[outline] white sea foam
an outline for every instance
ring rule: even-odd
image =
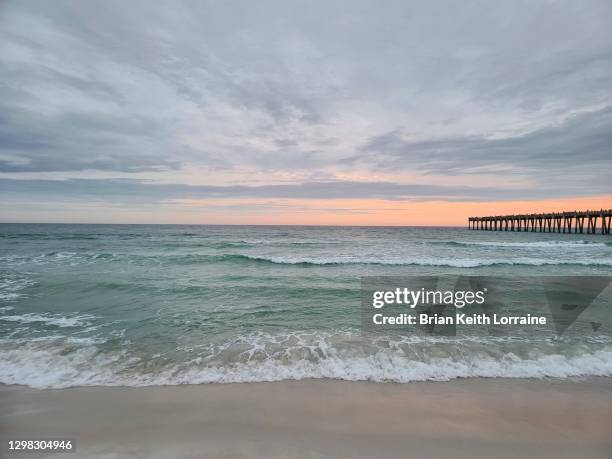
[[[113,364],[123,357],[121,353],[99,356],[96,346],[85,346],[71,352],[62,352],[61,348],[49,349],[40,348],[35,345],[23,346],[18,349],[4,350],[0,355],[0,382],[7,384],[21,384],[39,388],[57,388],[75,386],[100,385],[124,385],[121,378],[113,374]]]
[[[113,259],[116,254],[108,253],[89,253],[85,252],[81,253],[71,252],[47,252],[42,254],[32,255],[25,255],[0,257],[0,262],[8,266],[17,267],[25,265],[36,265],[43,266],[51,264],[59,264],[63,265],[76,266],[80,264],[93,264],[104,259]]]
[[[607,248],[611,247],[602,242],[596,242],[584,240],[564,241],[536,241],[514,242],[492,241],[448,241],[460,245],[488,246],[493,247],[534,248],[552,248],[557,249],[561,247],[580,248],[599,248],[603,247]]]
[[[505,351],[495,355],[466,347],[464,352],[452,352],[458,343],[448,347],[448,351],[427,356],[407,355],[399,346],[376,346],[372,343],[363,344],[363,349],[375,349],[371,352],[361,353],[358,341],[352,341],[357,347],[348,353],[339,346],[341,337],[311,335],[310,341],[305,335],[283,336],[282,343],[292,342],[294,347],[270,353],[261,337],[250,341],[255,345],[242,351],[242,360],[223,363],[202,357],[156,366],[153,357],[147,359],[133,355],[125,348],[121,351],[100,352],[100,347],[86,343],[82,346],[63,347],[34,343],[3,349],[0,353],[0,382],[7,384],[22,384],[40,388],[56,388],[74,386],[137,386],[253,382],[323,378],[357,381],[405,382],[475,377],[538,378],[564,378],[580,376],[612,376],[612,347],[608,344],[595,349],[577,348],[549,353],[535,349],[527,355],[519,356],[517,352]],[[220,345],[220,351],[229,349]]]
[[[586,259],[551,259],[524,257],[500,259],[466,258],[411,257],[395,256],[322,256],[318,257],[302,256],[261,256],[243,255],[243,257],[256,261],[262,261],[280,264],[290,264],[294,265],[301,264],[324,265],[349,264],[407,265],[468,268],[501,265],[525,265],[530,266],[563,265],[604,266],[612,266],[612,258]]]
[[[0,278],[0,300],[9,301],[14,301],[23,296],[22,290],[23,290],[37,283],[32,279],[18,275],[10,274],[11,275],[6,275]]]
[[[448,380],[458,378],[483,377],[534,378],[554,377],[561,378],[592,375],[603,376],[612,375],[612,351],[597,351],[590,354],[571,357],[560,355],[541,356],[533,359],[523,360],[511,354],[501,361],[492,358],[456,360],[449,358],[433,358],[426,362],[410,360],[400,355],[394,355],[383,352],[367,357],[356,357],[347,359],[329,358],[316,362],[301,360],[287,365],[277,361],[249,362],[231,367],[191,368],[183,372],[170,372],[159,376],[164,384],[189,384],[292,380],[312,378],[325,378],[358,381],[364,380],[373,381],[406,382],[432,380]],[[149,379],[146,383],[159,384],[159,380]]]
[[[0,321],[16,322],[24,324],[33,323],[43,323],[48,325],[52,325],[60,327],[74,327],[90,325],[92,319],[95,319],[95,316],[91,315],[66,316],[56,315],[46,313],[42,314],[30,313],[18,315],[10,315],[0,316]]]
[[[275,238],[273,239],[243,239],[238,241],[230,240],[223,242],[232,243],[239,243],[254,245],[309,245],[314,244],[318,245],[335,244],[342,244],[343,242],[339,240],[315,239],[289,239]]]

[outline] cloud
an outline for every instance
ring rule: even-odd
[[[116,179],[112,180],[92,179],[48,180],[0,179],[0,190],[5,196],[29,193],[34,196],[88,199],[92,198],[126,202],[133,201],[142,201],[157,202],[180,199],[198,199],[213,198],[217,199],[254,198],[309,199],[324,200],[347,199],[408,200],[485,201],[521,199],[529,199],[533,194],[532,189],[504,189],[496,186],[486,187],[421,185],[384,182],[333,181],[329,182],[310,182],[294,184],[250,186],[235,185],[229,186],[170,184],[153,183],[136,180]],[[568,193],[560,193],[542,186],[540,193],[540,199],[568,196],[583,195],[594,192],[586,189],[581,193],[574,190]],[[612,191],[609,185],[597,191],[601,194]]]
[[[605,0],[506,3],[438,1],[375,1],[243,2],[56,1],[51,3],[10,0],[0,3],[0,174],[11,193],[26,197],[41,190],[116,196],[118,189],[152,201],[168,196],[273,196],[316,198],[349,196],[397,199],[497,199],[610,193],[612,110],[612,6]],[[465,176],[464,183],[489,180],[490,186],[444,186],[444,177],[451,178]],[[342,178],[372,175],[367,184]],[[504,188],[511,180],[524,184],[520,187]],[[109,176],[132,180],[112,181]]]
[[[89,113],[62,113],[51,118],[41,114],[14,109],[9,116],[0,117],[0,172],[31,172],[96,170],[132,172],[171,169],[177,169],[180,163],[164,154],[152,133],[157,133],[163,128],[147,119],[117,115],[111,116]]]
[[[372,166],[387,168],[416,168],[429,173],[472,173],[485,167],[506,166],[513,166],[533,174],[547,175],[547,171],[587,165],[595,175],[603,167],[610,165],[612,158],[610,147],[612,143],[612,106],[607,106],[601,109],[571,116],[558,125],[551,125],[525,133],[501,138],[489,138],[481,136],[461,136],[421,141],[414,141],[403,138],[401,132],[391,131],[369,139],[352,161],[370,161]]]

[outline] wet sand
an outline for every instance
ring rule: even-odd
[[[0,386],[0,437],[3,443],[1,457],[38,458],[51,456],[47,454],[6,453],[6,441],[10,438],[39,438],[68,437],[76,440],[77,453],[52,455],[61,458],[209,458],[349,458],[448,458],[517,458],[612,458],[612,378],[591,378],[582,381],[481,379],[403,384],[311,380],[268,383],[132,388],[85,387],[56,390],[40,390],[17,386]]]

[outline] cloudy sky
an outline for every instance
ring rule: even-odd
[[[468,214],[612,207],[612,3],[608,1],[394,1],[167,1],[8,1],[0,1],[0,221],[202,223],[410,224],[464,224]]]

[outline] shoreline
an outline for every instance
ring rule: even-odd
[[[475,378],[405,383],[356,382],[314,379],[297,381],[138,387],[77,387],[58,389],[35,389],[24,386],[0,385],[0,436],[6,454],[6,440],[14,438],[69,437],[76,440],[78,457],[160,457],[431,457],[609,457],[612,450],[610,427],[612,423],[612,377],[589,377],[568,379]],[[48,457],[43,453],[18,453],[6,457]]]
[[[455,384],[468,383],[472,381],[506,381],[510,382],[514,381],[527,383],[531,382],[550,383],[571,383],[575,384],[584,383],[599,383],[604,384],[607,380],[612,387],[612,374],[607,375],[580,375],[559,377],[555,376],[532,377],[482,376],[455,377],[448,379],[434,379],[406,381],[382,380],[348,380],[340,378],[320,377],[307,377],[300,379],[288,379],[265,381],[241,381],[163,384],[125,385],[79,385],[60,387],[37,387],[19,383],[0,383],[0,398],[4,391],[12,392],[13,390],[52,391],[63,391],[85,389],[124,389],[129,390],[144,389],[167,388],[167,389],[184,387],[188,388],[218,386],[265,385],[295,384],[306,383],[343,383],[350,384],[406,386],[411,385],[444,384]]]

